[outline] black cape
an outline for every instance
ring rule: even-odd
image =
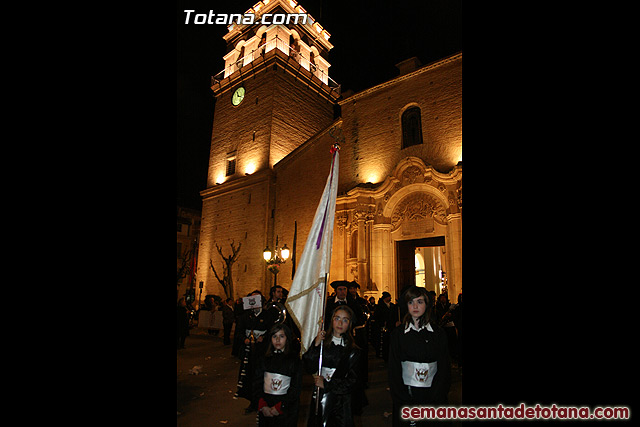
[[[451,381],[450,366],[447,338],[442,328],[432,326],[433,332],[429,331],[425,328],[418,332],[412,329],[405,333],[405,327],[403,323],[399,327],[395,328],[391,334],[388,370],[390,389],[393,401],[402,405],[446,404]],[[431,387],[426,388],[420,387],[410,387],[403,383],[401,361],[410,361],[424,363],[437,361],[437,372],[434,377]]]
[[[263,357],[257,364],[253,386],[254,402],[257,408],[260,399],[263,399],[270,408],[280,403],[280,407],[283,413],[275,417],[266,417],[259,413],[258,416],[258,426],[265,426],[294,427],[297,425],[299,403],[299,397],[301,390],[302,369],[301,362],[296,353],[291,352],[288,356],[281,353]],[[291,377],[290,386],[286,394],[282,395],[272,395],[264,392],[264,376],[265,372],[269,372],[284,375]]]
[[[351,394],[358,384],[359,378],[361,350],[355,346],[350,350],[343,346],[335,345],[331,341],[328,345],[324,344],[323,355],[323,367],[336,368],[330,381],[325,381],[325,386],[316,397],[320,399],[318,415],[315,414],[316,400],[312,399],[309,412],[308,427],[323,426],[353,426],[354,422],[351,404]],[[320,346],[313,345],[302,357],[305,370],[312,375],[318,371],[318,363],[320,352]],[[314,385],[314,396],[316,388]]]

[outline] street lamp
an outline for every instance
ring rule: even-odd
[[[274,276],[274,282],[273,286],[277,285],[277,274],[279,273],[280,265],[285,263],[289,257],[290,251],[286,244],[280,248],[278,246],[278,237],[277,235],[276,240],[275,250],[273,251],[267,246],[263,252],[263,257],[267,265],[268,269]]]
[[[290,252],[290,251],[286,244],[280,249],[281,253],[281,256],[283,260],[283,262],[287,262],[285,261],[289,258]]]

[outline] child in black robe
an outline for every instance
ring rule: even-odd
[[[403,406],[437,406],[446,404],[450,383],[450,363],[447,338],[443,330],[430,320],[429,295],[423,287],[412,286],[404,292],[403,299],[408,308],[402,324],[393,330],[390,340],[388,373],[390,387],[393,403],[393,426],[409,425],[410,421],[401,419],[401,412]],[[424,424],[421,419],[417,424]]]
[[[302,372],[299,356],[293,349],[293,336],[290,328],[284,324],[277,324],[269,331],[268,345],[265,356],[259,362],[255,373],[254,392],[254,400],[258,410],[258,426],[296,427],[297,423]]]
[[[353,330],[354,312],[347,305],[342,305],[335,308],[330,319],[331,323],[327,332],[321,330],[315,340],[314,344],[302,357],[305,368],[308,373],[313,373],[315,385],[314,394],[309,411],[308,427],[322,426],[353,426],[354,422],[351,404],[351,394],[360,380],[359,375],[359,360],[361,356],[361,350],[354,344]],[[322,372],[318,373],[321,340],[322,342]],[[316,399],[319,399],[317,416],[316,413]]]
[[[253,291],[251,296],[260,295],[260,303],[258,308],[246,310],[244,315],[240,318],[236,327],[236,334],[242,335],[243,343],[241,353],[241,359],[238,376],[237,392],[234,396],[249,400],[249,405],[245,410],[245,414],[255,412],[257,408],[253,399],[253,393],[252,388],[254,381],[254,375],[256,367],[265,354],[267,346],[266,334],[273,324],[266,310],[263,309],[263,299],[259,292]]]

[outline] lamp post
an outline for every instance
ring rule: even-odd
[[[268,267],[268,269],[274,276],[274,281],[273,286],[277,285],[277,274],[279,273],[280,265],[285,263],[289,257],[290,251],[286,244],[280,248],[278,246],[278,236],[276,236],[276,241],[275,250],[273,251],[267,246],[263,252],[263,257]]]

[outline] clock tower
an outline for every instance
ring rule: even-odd
[[[262,257],[262,250],[267,246],[274,248],[273,221],[275,214],[275,182],[274,165],[314,135],[325,129],[333,122],[335,101],[340,97],[340,86],[329,77],[328,53],[334,46],[329,42],[330,34],[294,0],[261,0],[245,13],[254,15],[253,23],[245,23],[240,19],[228,26],[228,33],[223,37],[227,44],[227,52],[224,56],[225,68],[213,77],[211,88],[216,100],[206,189],[201,192],[203,203],[197,281],[204,281],[204,293],[222,295],[220,283],[211,266],[221,280],[224,262],[221,257],[231,256],[231,242],[236,248],[241,244],[238,257],[230,272],[235,289],[224,289],[224,293],[235,299],[255,289],[267,292],[273,280]],[[279,236],[282,243],[294,236]]]

